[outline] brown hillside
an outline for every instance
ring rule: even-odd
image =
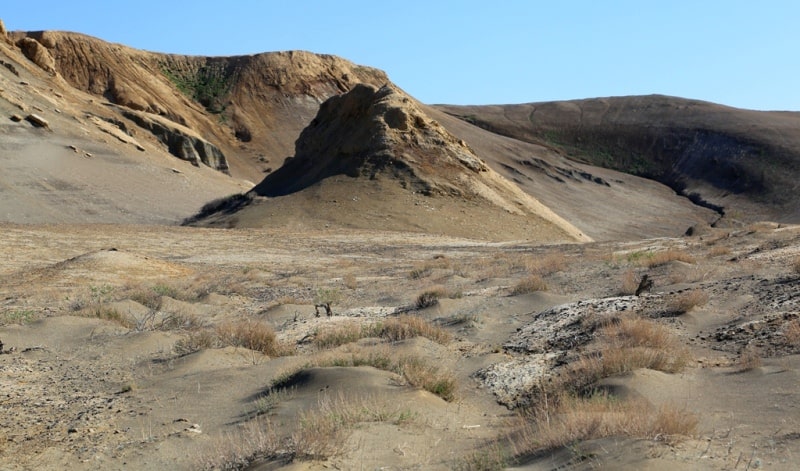
[[[315,113],[320,103],[331,96],[348,90],[358,83],[385,84],[389,80],[382,71],[355,65],[338,57],[298,51],[268,53],[233,57],[205,57],[161,54],[138,50],[76,33],[44,31],[11,33],[15,43],[35,41],[52,60],[54,70],[71,86],[127,108],[161,116],[193,130],[218,146],[228,158],[231,174],[236,177],[258,181],[266,169],[277,168],[292,150],[291,144]]]
[[[255,187],[251,193],[264,197],[230,215],[212,215],[206,223],[249,227],[272,226],[288,208],[276,212],[288,198],[307,212],[306,223],[312,224],[321,219],[324,223],[357,228],[430,231],[468,237],[489,238],[533,238],[543,241],[585,241],[590,239],[573,226],[491,169],[461,140],[455,137],[435,121],[430,119],[413,99],[395,87],[387,85],[379,89],[366,85],[358,85],[348,93],[328,99],[297,141],[295,156]],[[344,200],[358,201],[357,205],[347,204]],[[336,207],[328,209],[326,203],[334,203]]]
[[[700,101],[654,95],[650,96],[605,98],[559,102],[488,106],[437,106],[443,111],[495,133],[546,146],[577,160],[658,180],[702,204],[725,211],[734,218],[747,220],[771,218],[791,222],[800,221],[799,200],[794,188],[800,172],[800,113],[741,110]]]

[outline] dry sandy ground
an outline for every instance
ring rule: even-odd
[[[6,354],[0,355],[0,469],[195,469],[232,462],[258,448],[274,452],[253,465],[253,469],[499,469],[489,462],[520,421],[518,412],[498,403],[511,397],[524,398],[535,385],[536,342],[550,342],[550,354],[559,352],[559,334],[586,323],[558,324],[568,317],[616,315],[612,306],[625,305],[674,333],[690,353],[687,367],[674,374],[642,368],[602,379],[598,385],[620,398],[641,398],[654,407],[669,403],[697,417],[698,427],[682,437],[612,435],[536,452],[536,446],[506,464],[510,469],[793,469],[800,456],[800,337],[791,336],[798,317],[800,228],[764,224],[738,230],[713,230],[699,237],[536,247],[525,242],[495,243],[394,232],[229,230],[146,226],[88,225],[3,225],[0,274],[0,337]],[[451,334],[451,340],[365,338],[336,347],[314,341],[333,326],[385,322],[403,312],[421,317]],[[239,346],[201,345],[197,336],[234,319],[269,324],[290,355],[267,355]],[[456,391],[445,399],[412,384],[408,376],[351,361],[369,356],[395,361],[411,358],[452,378]],[[625,273],[648,274],[655,282],[650,294],[619,297]],[[708,299],[682,314],[659,315],[677,295],[700,289]],[[561,354],[567,364],[596,341],[590,331]],[[548,289],[513,294],[514,287],[531,275],[540,273]],[[648,268],[642,261],[669,249],[685,257]],[[415,305],[418,295],[427,289],[440,292],[439,303],[420,310]],[[333,317],[315,317],[314,301],[333,300]],[[487,379],[500,365],[512,365],[507,374]]]

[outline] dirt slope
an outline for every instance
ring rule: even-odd
[[[558,102],[487,106],[440,106],[436,108],[493,132],[548,147],[574,159],[658,180],[708,206],[727,210],[728,215],[741,219],[771,218],[788,222],[800,221],[797,192],[793,191],[800,172],[800,113],[749,111],[693,100],[654,95],[604,98]]]
[[[264,227],[276,224],[275,207],[289,197],[298,208],[308,208],[309,215],[324,207],[328,216],[319,221],[318,216],[307,218],[309,224],[333,224],[360,228],[406,230],[429,230],[455,235],[480,238],[531,238],[543,241],[586,241],[591,240],[569,223],[487,166],[464,141],[453,136],[437,122],[428,118],[418,104],[398,88],[388,85],[379,89],[360,84],[348,93],[330,99],[321,106],[318,114],[297,140],[295,156],[256,186],[251,193],[262,197],[230,214],[232,208],[225,208],[203,222],[227,226]],[[357,206],[339,206],[339,198],[359,200]],[[370,217],[373,212],[381,215],[377,220]],[[325,201],[335,203],[335,207],[326,207]],[[348,197],[341,192],[351,192],[356,195]]]

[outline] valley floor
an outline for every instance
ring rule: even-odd
[[[498,243],[395,232],[234,230],[124,225],[3,225],[0,255],[0,469],[181,469],[249,467],[253,469],[794,469],[800,449],[800,227],[762,224],[734,230],[711,229],[700,236],[609,243],[539,246],[521,242]],[[633,293],[645,273],[654,284],[638,297]],[[615,351],[626,360],[612,365]]]

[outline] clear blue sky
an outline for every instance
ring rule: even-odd
[[[195,55],[233,55],[297,49],[338,55],[357,63],[384,69],[395,83],[425,103],[475,104],[512,103],[655,93],[705,100],[743,108],[800,111],[800,0],[673,0],[605,1],[549,0],[417,1],[391,2],[371,1],[167,0],[65,1],[5,2],[0,15],[9,30],[61,30],[76,31],[140,49]]]

